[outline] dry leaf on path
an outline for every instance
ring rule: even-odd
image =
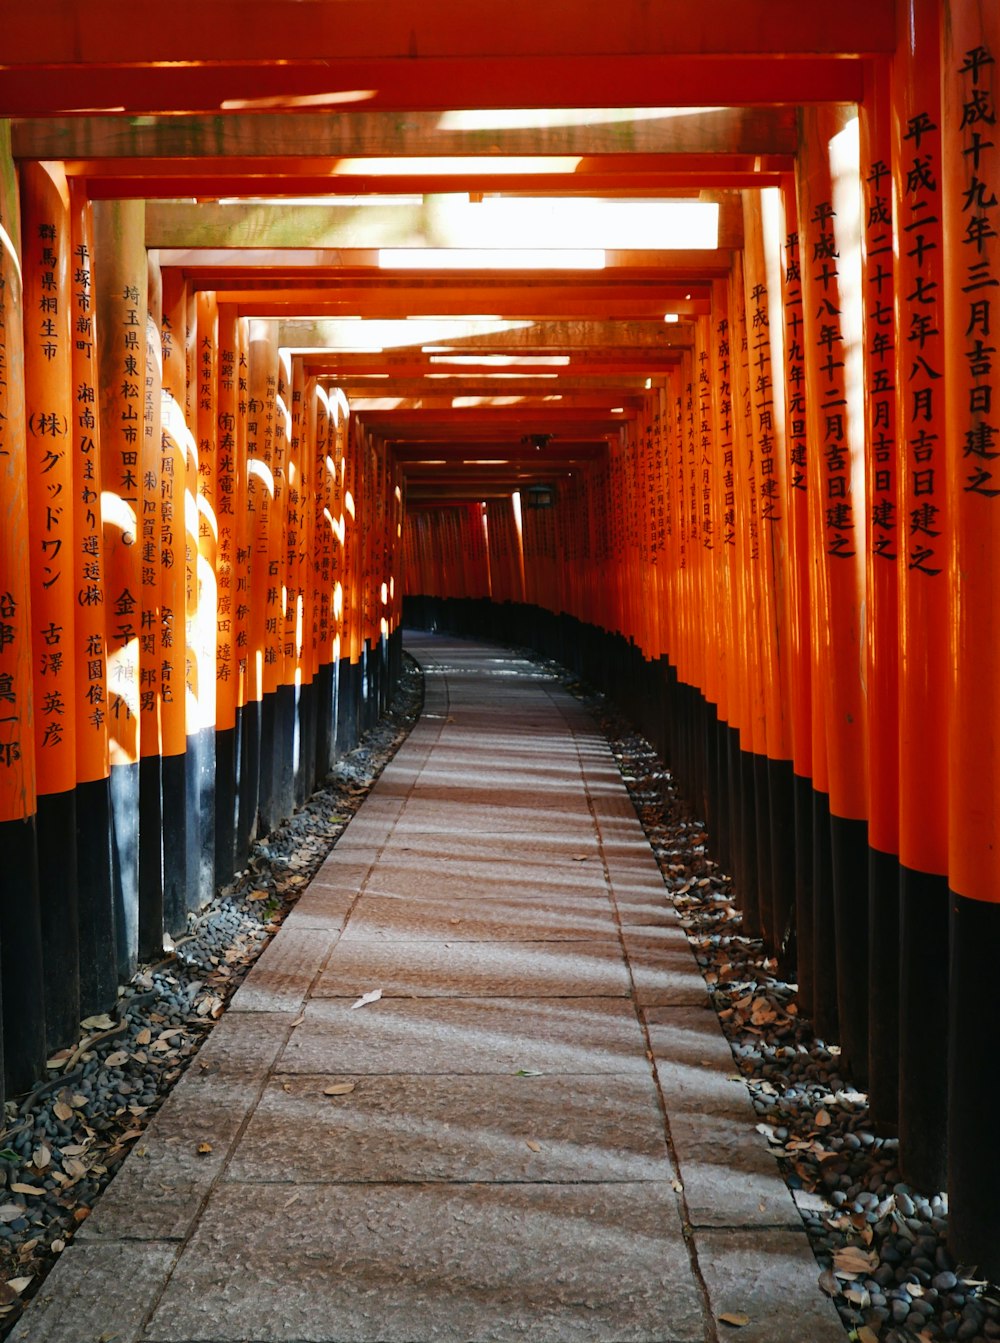
[[[349,1094],[355,1090],[356,1086],[355,1082],[334,1084],[325,1088],[323,1094],[327,1096],[337,1096]]]
[[[375,989],[364,994],[352,1004],[350,1010],[354,1010],[368,1004],[378,1001],[382,998],[382,989]]]
[[[746,1314],[735,1312],[726,1312],[718,1317],[720,1322],[735,1328],[740,1328],[744,1327],[750,1323],[750,1317]]]
[[[540,1144],[532,1140],[526,1140],[526,1146],[533,1152],[537,1153],[541,1151]]]
[[[56,1118],[63,1122],[67,1121],[73,1117],[73,1111],[71,1107],[62,1100],[56,1102],[53,1108],[53,1112]]]
[[[212,1152],[213,1150],[212,1144],[206,1142],[198,1143],[197,1152],[200,1155],[206,1155]]]

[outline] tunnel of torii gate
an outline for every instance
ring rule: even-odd
[[[953,1251],[1000,1276],[996,975],[1000,937],[996,719],[1000,670],[1000,407],[992,403],[1000,319],[1000,6],[975,0],[842,0],[832,11],[795,0],[576,0],[540,6],[525,0],[176,0],[150,16],[116,0],[7,0],[0,51],[0,927],[6,1094],[20,1095],[131,973],[247,862],[248,844],[290,814],[387,703],[400,667],[402,620],[536,645],[623,700],[680,778],[739,888],[746,924],[797,979],[800,1009],[841,1049],[883,1132],[899,1131],[903,1173],[919,1187],[950,1190]]]

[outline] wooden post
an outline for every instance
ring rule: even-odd
[[[114,889],[111,840],[112,820],[109,777],[108,695],[105,564],[101,515],[102,484],[93,267],[94,254],[92,210],[82,184],[71,182],[72,306],[73,470],[76,604],[73,639],[76,666],[77,824],[77,873],[80,952],[80,1009],[82,1017],[105,1010],[115,1002],[117,983]]]
[[[62,166],[28,162],[21,167],[21,182],[24,294],[24,381],[28,455],[28,566],[30,576],[38,804],[37,824],[47,1048],[52,1052],[75,1036],[80,1018],[76,833],[76,665],[74,657],[75,587],[73,477],[73,434],[70,264],[72,251],[68,186]]]
[[[187,642],[186,635],[186,528],[185,514],[187,461],[196,451],[185,417],[187,390],[186,330],[188,301],[185,282],[180,272],[169,268],[161,278],[160,344],[162,365],[161,402],[159,553],[160,565],[160,715],[163,839],[164,928],[175,936],[184,928],[188,907],[188,785],[186,681]]]
[[[1000,1279],[1000,1230],[995,1213],[1000,1192],[1000,1155],[990,1135],[1000,1099],[997,1070],[991,1066],[993,1043],[992,972],[1000,928],[1000,837],[997,824],[998,769],[997,705],[983,689],[995,685],[1000,671],[1000,438],[996,384],[997,315],[1000,310],[1000,238],[996,203],[1000,197],[1000,11],[968,0],[948,0],[943,7],[942,210],[945,277],[944,329],[947,499],[955,539],[950,583],[952,618],[949,753],[949,880],[951,899],[948,1161],[951,1250],[964,1261],[978,1263],[985,1277]]]
[[[18,1094],[29,1087],[43,1068],[45,1057],[44,1007],[36,833],[37,804],[32,671],[33,656],[28,566],[24,562],[29,546],[27,437],[25,420],[23,299],[21,273],[19,193],[10,148],[9,122],[0,121],[0,458],[0,756],[0,945],[3,1004],[3,1073],[8,1094]]]
[[[940,192],[941,138],[940,6],[936,0],[902,0],[897,13],[899,39],[892,70],[892,156],[897,238],[897,328],[896,373],[902,526],[899,533],[899,769],[900,949],[899,1122],[901,1170],[921,1188],[941,1188],[946,1178],[948,953],[947,820],[947,700],[950,672],[948,559],[950,540],[944,471],[943,255]]]

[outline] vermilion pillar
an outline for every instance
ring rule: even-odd
[[[25,163],[21,173],[22,263],[24,278],[24,374],[29,513],[27,561],[30,575],[38,803],[38,843],[47,1047],[53,1051],[76,1035],[79,1019],[78,919],[76,837],[76,666],[74,640],[76,589],[73,484],[73,431],[70,268],[72,251],[68,183],[60,165]]]
[[[938,1189],[946,1174],[947,936],[947,702],[950,658],[948,628],[950,532],[944,464],[944,278],[941,211],[940,6],[936,0],[904,0],[897,9],[898,39],[892,74],[893,172],[897,213],[897,347],[896,370],[902,523],[899,533],[900,959],[900,1165],[905,1175],[921,1187]]]
[[[897,1131],[899,1068],[899,793],[898,578],[904,519],[900,508],[897,433],[897,327],[894,300],[894,219],[888,71],[886,62],[873,62],[860,116],[861,170],[865,221],[863,281],[867,492],[867,656],[869,799],[869,999],[872,1021],[869,1043],[869,1104],[873,1121],[881,1130]]]
[[[995,963],[1000,934],[1000,836],[997,825],[1000,765],[996,697],[988,692],[1000,675],[1000,397],[997,388],[997,333],[1000,314],[1000,12],[995,5],[949,0],[943,5],[942,206],[945,285],[946,473],[953,535],[951,597],[951,682],[949,748],[949,883],[951,891],[951,925],[948,1154],[951,1246],[958,1258],[979,1264],[984,1277],[1000,1279],[1000,1225],[995,1214],[1000,1190],[1000,1153],[992,1135],[1000,1098],[995,1052]]]
[[[24,558],[28,551],[28,481],[24,393],[23,299],[19,253],[20,221],[18,190],[10,150],[9,123],[0,122],[0,262],[0,544],[0,953],[2,957],[4,1072],[7,1093],[16,1094],[28,1088],[45,1061],[45,1049],[36,829],[37,810],[32,675],[32,645],[29,578]]]
[[[864,426],[860,308],[860,192],[856,117],[844,109],[805,109],[801,112],[799,207],[809,439],[810,521],[814,560],[814,636],[817,642],[813,684],[824,683],[823,703],[814,695],[814,762],[817,737],[825,737],[829,775],[830,863],[836,944],[838,1029],[843,1052],[856,1079],[863,1083],[867,1074],[867,993],[857,993],[858,980],[867,985],[867,733],[863,667],[865,570]],[[825,877],[822,848],[818,846],[814,877]],[[819,890],[816,914],[826,913],[827,901]],[[815,840],[826,840],[820,814]],[[819,926],[816,945],[827,948]]]
[[[98,380],[93,267],[94,253],[92,212],[82,183],[71,182],[72,397],[76,607],[74,624],[77,772],[76,800],[80,958],[80,1008],[82,1017],[107,1009],[115,1000],[117,981],[114,920],[114,891],[110,841],[111,819],[109,773],[108,694],[105,569],[101,505],[103,495],[98,407]]]
[[[137,963],[139,927],[139,638],[141,623],[141,551],[139,540],[141,485],[139,466],[143,427],[147,304],[147,263],[144,239],[144,208],[141,202],[101,202],[94,205],[95,254],[102,262],[95,267],[99,384],[99,410],[108,651],[108,716],[119,976],[128,978]]]

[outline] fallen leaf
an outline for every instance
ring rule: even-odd
[[[541,1151],[540,1144],[532,1140],[527,1140],[526,1145],[531,1151],[537,1153]]]
[[[875,1331],[866,1325],[862,1325],[858,1331],[858,1343],[879,1343],[878,1336]]]
[[[542,1071],[533,1069],[519,1069],[516,1074],[517,1076],[524,1077],[535,1077],[544,1075]]]
[[[20,1277],[14,1278],[8,1280],[8,1285],[13,1291],[19,1295],[24,1292],[33,1280],[34,1275],[29,1275]]]
[[[198,1143],[197,1152],[200,1155],[206,1155],[212,1152],[213,1150],[212,1144],[205,1142]]]
[[[376,989],[362,995],[359,999],[352,1004],[350,1010],[354,1010],[365,1005],[378,1001],[382,998],[382,989]]]
[[[298,1016],[290,1023],[291,1027],[296,1027],[300,1025],[304,1022],[305,1018],[305,1014],[303,1013]]]
[[[59,1100],[53,1105],[53,1112],[56,1118],[63,1122],[67,1121],[73,1117],[73,1109],[63,1101]]]
[[[269,892],[262,890],[255,890],[250,893],[247,898],[251,901],[263,901],[269,899]]]
[[[106,1013],[93,1016],[87,1018],[80,1023],[83,1030],[87,1031],[98,1030],[104,1030],[112,1028],[116,1023],[114,1019]]]
[[[588,861],[588,855],[573,855],[573,861],[578,862]]]
[[[828,1126],[832,1123],[830,1114],[824,1109],[820,1109],[815,1116],[815,1124],[820,1127]]]
[[[73,1218],[76,1222],[81,1223],[87,1219],[90,1215],[91,1211],[89,1207],[84,1205],[76,1208],[73,1214]]]
[[[144,1046],[149,1044],[151,1040],[151,1032],[148,1027],[144,1027],[136,1036],[136,1044],[140,1046]]]
[[[744,1327],[750,1323],[750,1317],[746,1314],[735,1312],[726,1312],[718,1317],[719,1321],[732,1327],[739,1328]]]
[[[674,1191],[678,1193],[683,1192],[684,1187],[682,1182],[678,1179],[671,1179],[671,1186]]]
[[[838,1277],[849,1275],[861,1275],[871,1272],[877,1267],[878,1257],[876,1253],[867,1253],[857,1246],[847,1246],[835,1251],[833,1256],[834,1272]]]
[[[65,1248],[65,1241],[59,1238],[52,1240],[50,1247],[53,1253],[61,1253]]]
[[[840,1294],[840,1286],[835,1276],[829,1269],[825,1269],[819,1276],[818,1283],[821,1289],[827,1296],[834,1297]]]
[[[352,1082],[342,1083],[334,1084],[325,1088],[323,1094],[327,1096],[336,1096],[349,1094],[354,1091],[356,1087],[356,1083]]]
[[[26,1195],[41,1196],[45,1192],[43,1188],[21,1182],[14,1182],[9,1187],[12,1192]]]
[[[128,1052],[120,1050],[109,1055],[105,1060],[105,1067],[119,1067],[128,1060]]]
[[[51,1158],[51,1151],[45,1143],[40,1143],[33,1152],[32,1163],[39,1172],[49,1165]]]
[[[19,1204],[8,1203],[0,1206],[0,1222],[5,1224],[13,1221],[23,1216],[25,1212],[25,1208]]]

